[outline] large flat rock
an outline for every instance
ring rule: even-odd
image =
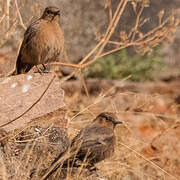
[[[61,88],[60,82],[59,81],[55,74],[51,73],[40,75],[42,74],[36,73],[30,74],[23,74],[21,75],[2,78],[0,80],[0,127],[5,124],[6,124],[3,128],[8,131],[22,127],[33,119],[40,117],[45,117],[47,114],[55,111],[57,116],[57,112],[62,113],[58,110],[61,109],[65,106],[64,101],[64,92]],[[34,104],[34,105],[31,109],[30,107]],[[43,92],[45,94],[42,96]]]

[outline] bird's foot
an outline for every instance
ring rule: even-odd
[[[42,76],[43,74],[43,73],[42,69],[37,66],[36,65],[37,71],[37,73],[41,74]]]
[[[43,73],[49,73],[49,72],[45,65],[43,64],[42,63],[43,69]]]
[[[38,73],[42,75],[46,73],[49,73],[47,69],[45,67],[44,69],[45,66],[42,67],[44,68],[41,68],[36,65],[36,67],[37,71],[34,73]]]

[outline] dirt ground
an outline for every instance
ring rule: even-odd
[[[120,120],[124,122],[124,125],[118,126],[116,130],[117,140],[116,152],[112,158],[103,162],[98,164],[99,172],[105,179],[155,179],[179,179],[180,177],[180,127],[180,77],[170,77],[160,81],[143,83],[133,83],[121,81],[93,80],[88,80],[87,84],[90,94],[89,100],[85,94],[82,86],[76,82],[68,82],[63,86],[66,93],[66,101],[68,112],[67,114],[70,120],[69,129],[69,133],[72,134],[78,129],[83,127],[100,112],[105,111],[110,111],[116,113]],[[71,93],[70,89],[74,89]]]
[[[55,157],[60,153],[59,147],[63,147],[63,151],[68,147],[67,136],[71,139],[76,135],[78,131],[93,120],[94,117],[101,112],[106,111],[114,112],[124,124],[120,125],[116,128],[117,141],[115,154],[111,158],[97,164],[98,172],[84,175],[74,175],[74,179],[86,179],[133,180],[153,180],[162,179],[171,180],[180,178],[180,88],[180,77],[170,77],[160,81],[143,83],[134,83],[126,81],[115,81],[95,79],[90,79],[86,81],[89,92],[89,98],[85,93],[84,89],[81,82],[76,80],[65,82],[62,86],[65,92],[66,114],[65,116],[68,121],[67,130],[68,135],[62,130],[54,128],[46,130],[36,125],[31,127],[20,133],[14,133],[14,137],[8,143],[0,142],[7,145],[2,146],[0,152],[6,154],[4,159],[0,156],[0,163],[4,169],[4,175],[0,176],[0,179],[33,179],[30,175],[34,173],[33,169],[46,169]],[[46,131],[53,133],[55,135],[46,134],[43,139],[38,136],[40,131],[42,136]],[[35,174],[34,179],[39,179],[40,174]],[[41,164],[35,162],[41,156]],[[5,137],[7,134],[1,131],[1,136]],[[39,138],[38,144],[32,140]],[[64,139],[57,138],[63,134]],[[31,144],[27,140],[31,139]],[[51,144],[56,143],[55,147]],[[49,142],[52,146],[48,146]],[[18,165],[18,172],[16,168]],[[58,142],[64,142],[59,144]],[[73,179],[72,177],[68,179]]]

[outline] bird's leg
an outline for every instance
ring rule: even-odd
[[[36,65],[37,71],[39,73],[42,75],[44,74],[42,73],[48,73],[48,71],[45,65],[43,64],[42,63],[43,68],[41,67],[38,66],[40,65]]]
[[[48,73],[48,71],[45,65],[43,63],[42,65],[44,69],[43,72],[46,73]]]
[[[36,64],[37,71],[38,71],[42,76],[43,72]]]

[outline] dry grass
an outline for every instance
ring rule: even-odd
[[[86,172],[82,167],[76,171],[73,171],[73,178],[71,173],[69,172],[67,179],[95,179],[102,177],[106,179],[168,179],[178,179],[179,160],[178,159],[180,152],[178,147],[179,145],[180,133],[179,135],[180,125],[179,120],[180,116],[177,103],[176,105],[173,100],[174,95],[172,92],[168,94],[156,94],[160,92],[158,90],[155,94],[151,92],[152,88],[151,88],[150,92],[138,92],[134,93],[133,91],[137,91],[137,84],[130,91],[127,86],[124,91],[123,89],[118,90],[117,86],[108,85],[110,89],[98,95],[89,94],[92,102],[89,105],[88,97],[85,95],[80,93],[81,89],[75,89],[73,96],[66,96],[66,103],[68,107],[67,115],[69,122],[68,132],[70,139],[76,135],[79,130],[90,122],[99,112],[108,111],[116,113],[120,120],[124,122],[124,124],[116,128],[117,141],[116,152],[113,157],[101,163],[97,164],[99,174]],[[42,141],[42,146],[47,148],[49,144],[45,138],[46,136],[47,128],[41,136],[34,138],[35,134],[31,133],[30,135],[26,133],[29,127],[25,127],[21,132],[13,133],[12,136],[8,142],[5,159],[2,156],[0,162],[2,164],[0,172],[3,180],[10,179],[29,179],[32,169],[35,168],[34,179],[40,179],[39,177],[49,165],[47,161],[44,163],[45,158],[50,160],[54,158],[50,152],[49,156],[37,153],[37,147],[36,142]],[[61,168],[54,174],[52,179],[57,179],[60,175]],[[124,82],[120,82],[119,87],[123,87]],[[148,84],[143,83],[145,88]],[[61,158],[60,162],[64,160]],[[25,134],[22,133],[24,130]]]
[[[179,115],[178,107],[168,95],[161,95],[127,92],[121,93],[116,93],[111,96],[106,97],[102,96],[96,97],[98,96],[91,97],[94,103],[90,105],[85,104],[88,99],[84,96],[85,100],[82,102],[81,107],[75,105],[80,104],[79,100],[79,96],[73,99],[74,104],[69,103],[72,110],[74,106],[77,109],[82,109],[78,115],[73,116],[73,112],[69,112],[72,116],[69,130],[74,132],[74,128],[80,128],[89,122],[89,119],[93,119],[99,112],[106,111],[110,111],[116,113],[119,117],[120,120],[124,122],[124,126],[118,127],[116,131],[118,141],[117,144],[116,153],[113,158],[104,162],[99,164],[100,174],[111,179],[122,179],[126,178],[135,179],[178,179],[179,175],[178,174],[176,161],[179,161],[178,156],[179,152],[178,147],[178,143],[180,136],[175,133],[179,130]],[[168,137],[169,141],[166,141]],[[168,163],[166,162],[168,158]]]

